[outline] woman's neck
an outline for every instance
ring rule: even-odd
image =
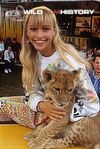
[[[56,50],[55,49],[54,47],[48,47],[48,48],[41,51],[39,51],[42,56],[47,57],[52,56]]]

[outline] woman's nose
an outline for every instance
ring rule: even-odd
[[[37,36],[39,38],[43,37],[43,33],[42,30],[38,30],[37,33],[36,37]]]

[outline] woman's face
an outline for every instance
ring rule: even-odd
[[[28,21],[27,28],[27,36],[29,41],[35,48],[36,49],[42,54],[44,54],[49,51],[51,50],[52,52],[52,43],[53,37],[55,34],[54,28],[52,27],[48,24],[44,24],[38,27],[33,25],[31,17],[30,17]]]

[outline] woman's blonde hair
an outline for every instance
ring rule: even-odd
[[[56,17],[52,10],[44,6],[39,6],[41,7],[36,7],[32,9],[33,11],[42,10],[43,12],[43,14],[28,14],[26,17],[24,25],[23,36],[22,43],[22,47],[20,55],[20,60],[23,66],[22,75],[23,87],[28,90],[26,91],[31,91],[32,89],[32,84],[35,83],[38,74],[38,70],[37,66],[39,65],[37,60],[38,60],[37,54],[37,50],[26,40],[28,40],[27,35],[27,26],[30,15],[31,16],[33,21],[33,25],[38,25],[38,26],[42,24],[47,23],[51,26],[53,26],[53,27],[55,31],[55,35],[52,42],[53,42],[53,46],[59,53],[61,57],[69,66],[73,67],[73,65],[67,59],[65,56],[65,51],[71,55],[80,63],[82,63],[88,66],[88,62],[81,58],[77,53],[73,46],[69,44],[64,43],[62,39],[61,39],[59,27],[58,26]]]

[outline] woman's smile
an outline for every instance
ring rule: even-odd
[[[38,44],[41,44],[46,43],[44,42],[48,40],[34,40],[34,42]]]

